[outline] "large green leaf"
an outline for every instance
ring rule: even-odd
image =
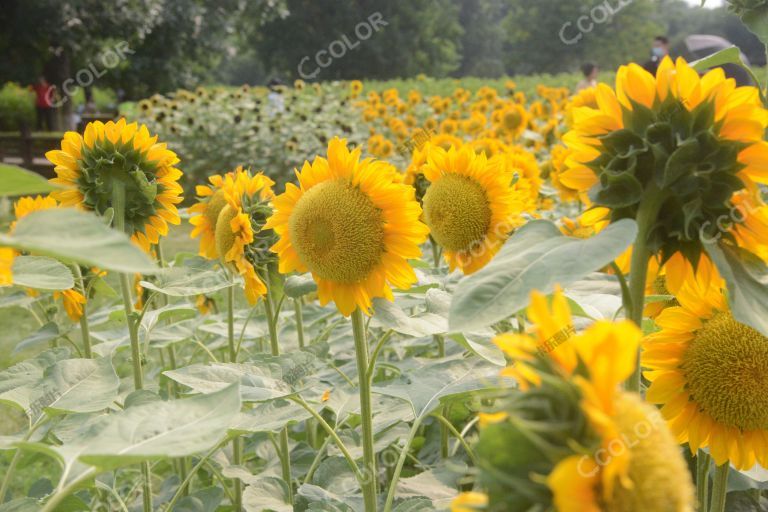
[[[278,399],[258,404],[254,407],[245,411],[237,417],[236,421],[231,427],[231,431],[256,433],[263,432],[272,432],[277,433],[288,425],[294,424],[306,420],[312,416],[305,408],[290,400],[282,400]]]
[[[755,84],[760,84],[760,81],[749,66],[741,59],[741,52],[739,48],[735,46],[731,46],[689,64],[700,73],[705,73],[709,68],[718,67],[727,64],[734,64],[744,69],[750,76]],[[764,42],[768,42],[768,9],[762,8],[761,14],[747,15],[742,16],[742,20],[748,27],[752,31]],[[765,102],[765,98],[761,88],[758,88],[761,97]]]
[[[260,512],[264,511],[285,512],[293,512],[293,507],[289,502],[289,489],[285,483],[281,478],[268,476],[264,476],[249,482],[243,493],[243,508],[248,512]]]
[[[415,315],[410,316],[402,309],[397,304],[377,297],[374,301],[374,308],[375,314],[373,318],[376,323],[384,327],[409,336],[420,337],[446,333],[448,327],[447,319],[431,312],[421,312]]]
[[[56,189],[51,183],[40,175],[17,166],[0,163],[0,197],[13,196],[19,196],[37,194],[46,194]]]
[[[202,294],[209,294],[234,285],[222,269],[213,262],[195,256],[184,261],[184,265],[165,268],[156,274],[152,282],[142,281],[141,284],[144,288],[158,292],[169,296],[180,297],[192,296]]]
[[[404,373],[390,384],[374,387],[373,392],[399,398],[409,403],[416,419],[420,420],[438,407],[441,403],[462,398],[475,391],[498,385],[498,367],[490,365],[484,361],[455,359],[429,363]]]
[[[75,262],[85,265],[118,272],[147,274],[157,272],[158,268],[148,255],[130,241],[127,236],[105,225],[102,219],[93,214],[69,208],[60,208],[33,212],[19,220],[12,234],[0,234],[0,244],[36,254],[53,257],[66,262]]]
[[[256,356],[251,363],[214,363],[206,365],[198,364],[164,372],[167,377],[200,393],[208,393],[219,390],[235,382],[239,382],[243,401],[259,402],[287,397],[306,387],[317,370],[317,360],[312,354],[305,352],[295,352],[279,356]]]
[[[512,236],[499,253],[485,268],[461,280],[455,290],[450,312],[450,330],[465,332],[492,324],[506,318],[527,306],[533,289],[549,294],[557,284],[565,286],[609,264],[626,250],[636,237],[637,227],[633,220],[625,219],[610,225],[600,233],[588,239],[578,239],[564,236],[553,223],[541,220],[531,221]]]
[[[768,336],[768,288],[768,268],[762,260],[744,249],[723,243],[717,244],[711,243],[705,245],[706,250],[717,267],[720,274],[726,281],[729,293],[729,304],[734,318],[739,321],[756,329],[764,335]]]
[[[45,410],[52,412],[86,413],[99,411],[108,407],[118,396],[119,380],[109,358],[99,359],[68,359],[59,361],[43,369],[42,372],[33,368],[28,375],[38,377],[34,380],[25,379],[12,388],[4,391],[0,396],[0,401],[14,404],[25,410],[34,421]]]
[[[291,298],[298,298],[310,293],[317,291],[317,286],[311,274],[307,273],[305,274],[290,276],[285,280],[284,289],[284,293]]]
[[[61,361],[48,369],[45,377],[41,383],[42,388],[54,390],[54,398],[46,407],[48,411],[66,413],[81,413],[94,412],[108,408],[118,397],[118,392],[120,381],[109,357],[98,359],[73,359]]]
[[[293,393],[292,387],[282,380],[271,368],[242,363],[212,363],[210,364],[197,364],[164,372],[165,376],[189,388],[194,392],[206,394],[218,391],[227,387],[234,383],[240,383],[240,388],[242,400],[248,402],[259,402],[288,396]]]
[[[53,365],[58,361],[62,360],[69,356],[69,350],[65,348],[58,348],[49,350],[40,354],[35,357],[18,363],[0,372],[0,397],[13,390],[22,387],[32,385],[42,379],[44,374],[45,369]]]
[[[37,329],[32,335],[28,336],[19,342],[14,349],[13,354],[29,349],[47,346],[52,341],[58,338],[61,334],[58,325],[54,322],[49,322]]]
[[[429,498],[436,508],[448,507],[453,498],[458,494],[455,487],[456,481],[463,476],[462,467],[457,461],[449,464],[443,464],[408,478],[401,479],[397,486],[397,497],[402,498],[417,498],[421,496]],[[418,508],[414,510],[424,510]]]
[[[44,445],[40,443],[20,443],[23,448],[41,451],[57,457],[68,467],[72,467],[74,458],[103,470],[109,470],[146,460],[189,456],[209,450],[225,438],[227,429],[241,409],[240,395],[236,384],[214,393],[178,400],[145,402],[115,413],[101,416],[86,422],[70,436],[62,446]]]
[[[224,492],[221,487],[210,486],[199,490],[179,500],[173,509],[173,512],[216,512],[224,497]]]
[[[13,284],[19,286],[43,290],[65,290],[70,289],[74,286],[74,282],[72,274],[69,268],[58,261],[51,258],[40,256],[18,256],[13,260],[12,272]]]

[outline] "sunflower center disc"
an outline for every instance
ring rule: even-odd
[[[209,223],[210,226],[215,229],[219,215],[222,209],[228,204],[223,190],[217,190],[207,202],[205,210],[203,214]]]
[[[655,408],[643,402],[634,395],[624,394],[618,399],[615,417],[620,434],[620,440],[612,441],[607,448],[608,457],[614,456],[619,457],[630,452],[629,477],[633,483],[632,489],[625,489],[617,480],[611,501],[600,508],[606,512],[677,512],[683,510],[692,510],[693,490],[687,468],[676,441],[666,427],[662,418]]]
[[[729,312],[721,312],[710,320],[696,333],[696,337],[684,357],[682,366],[686,373],[689,390],[695,402],[718,423],[746,430],[768,429],[768,339],[754,329],[736,321]]]
[[[522,116],[518,111],[514,110],[505,114],[503,118],[503,123],[506,129],[510,131],[513,131],[519,128],[522,121]]]
[[[220,258],[224,260],[228,252],[233,246],[235,242],[235,235],[232,230],[231,225],[231,221],[237,216],[238,211],[227,203],[221,210],[217,217],[215,233],[216,248]]]
[[[380,262],[385,249],[383,216],[381,210],[375,206],[367,195],[344,180],[322,182],[308,190],[297,203],[289,221],[291,240],[302,262],[314,273],[323,279],[344,283],[354,283],[365,279]]]
[[[444,248],[451,251],[459,251],[471,249],[472,245],[483,240],[487,233],[491,219],[491,211],[484,191],[481,185],[470,178],[454,174],[448,174],[430,185],[424,197],[423,203],[425,220],[431,231],[432,237]]]

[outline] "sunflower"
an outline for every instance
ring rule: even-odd
[[[175,153],[167,149],[166,144],[157,142],[157,137],[150,136],[147,126],[127,123],[124,118],[116,122],[110,121],[105,124],[99,121],[88,124],[83,135],[73,132],[65,133],[60,150],[48,151],[45,156],[55,165],[56,177],[50,181],[66,189],[51,193],[64,206],[75,206],[93,210],[102,215],[112,207],[116,191],[122,188],[125,192],[125,230],[136,243],[149,253],[150,245],[159,243],[159,237],[168,233],[168,223],[179,224],[180,220],[176,205],[182,201],[182,189],[178,182],[183,173],[174,167],[179,161]]]
[[[209,259],[219,258],[216,248],[216,241],[215,237],[216,223],[220,212],[228,203],[223,189],[224,181],[224,176],[218,175],[212,175],[208,179],[210,185],[196,185],[196,192],[200,201],[188,209],[191,214],[190,222],[194,227],[190,235],[191,239],[200,236],[200,255]],[[238,167],[236,172],[242,171],[242,167]],[[234,173],[228,173],[229,177]]]
[[[734,320],[723,290],[723,282],[711,263],[700,264],[694,277],[686,281],[674,296],[680,305],[665,309],[655,320],[661,330],[648,336],[644,342],[641,363],[647,370],[644,375],[651,383],[646,397],[651,403],[662,404],[661,413],[680,442],[687,443],[692,451],[707,447],[716,464],[720,466],[728,462],[738,469],[748,470],[757,462],[768,468],[768,399],[765,392],[768,381],[768,339],[754,329]]]
[[[542,184],[541,171],[534,155],[517,146],[507,147],[504,152],[496,154],[489,159],[489,164],[500,169],[499,173],[504,172],[511,176],[513,181],[512,188],[520,192],[524,201],[526,211],[534,211],[538,202]]]
[[[229,269],[243,277],[245,284],[245,295],[250,304],[255,304],[268,290],[259,277],[254,266],[264,255],[259,253],[257,236],[262,229],[270,210],[266,204],[274,198],[272,189],[273,181],[261,173],[253,174],[239,166],[235,171],[226,175],[223,179],[221,187],[226,204],[222,207],[217,217],[214,235],[217,255]]]
[[[570,151],[564,146],[558,144],[552,147],[550,154],[550,171],[549,175],[552,186],[557,189],[561,200],[564,202],[570,202],[578,200],[586,194],[580,192],[565,185],[561,180],[561,176],[566,169],[565,163]]]
[[[738,229],[722,233],[717,220],[728,217],[737,196],[757,189],[757,184],[768,184],[765,162],[768,158],[768,143],[762,140],[768,121],[768,113],[760,101],[758,88],[752,87],[736,87],[734,79],[726,79],[723,69],[713,69],[702,77],[681,58],[676,61],[666,58],[661,63],[655,77],[635,64],[621,67],[617,74],[615,90],[604,84],[599,84],[595,92],[596,108],[586,106],[573,109],[573,127],[563,138],[572,153],[566,160],[568,169],[560,178],[564,185],[580,191],[589,191],[595,203],[612,209],[612,220],[637,217],[640,210],[653,226],[639,226],[652,253],[661,252],[663,262],[678,253],[695,265],[703,249],[703,239],[723,236],[755,253],[764,250],[755,240],[737,237]],[[768,236],[768,226],[762,217],[756,232],[762,237]],[[759,201],[755,193],[750,196]]]
[[[5,247],[0,247],[0,287],[11,286],[13,283],[12,267],[16,252],[13,249]]]
[[[542,294],[532,294],[529,316],[534,325],[527,334],[504,334],[494,340],[511,359],[511,366],[502,372],[517,378],[524,392],[513,397],[503,415],[494,414],[481,431],[478,455],[486,457],[481,466],[481,481],[490,492],[490,510],[508,510],[504,506],[513,503],[527,509],[547,510],[553,507],[558,512],[693,512],[693,488],[688,470],[677,443],[654,407],[644,402],[638,394],[622,391],[621,384],[634,370],[636,352],[643,333],[632,323],[599,321],[577,335],[571,324],[567,301],[557,290],[550,307]],[[516,443],[515,456],[511,455],[502,448],[507,443]],[[527,479],[526,493],[520,493],[516,479]],[[543,480],[545,489],[538,489]]]
[[[531,293],[531,302],[526,311],[528,319],[531,321],[531,325],[525,334],[505,333],[494,338],[494,342],[515,364],[504,368],[501,375],[515,378],[523,391],[530,389],[531,385],[537,386],[541,384],[541,377],[531,364],[538,355],[546,354],[570,375],[576,365],[576,355],[568,340],[576,333],[567,300],[558,287],[555,291],[550,305],[545,295],[535,291]]]
[[[487,264],[500,249],[508,237],[510,232],[522,222],[521,215],[524,205],[524,197],[511,186],[512,176],[490,165],[484,154],[477,155],[471,147],[452,148],[447,151],[430,143],[427,154],[427,162],[421,170],[430,184],[423,199],[424,218],[435,241],[444,248],[444,253],[451,270],[459,268],[466,274],[473,273]]]
[[[471,491],[469,492],[463,492],[451,501],[451,512],[472,512],[484,510],[488,503],[488,497],[485,493]]]
[[[583,89],[571,97],[566,107],[566,118],[565,122],[568,127],[572,127],[574,122],[574,113],[577,108],[586,107],[594,109],[599,108],[596,95],[597,89],[596,87],[589,87],[584,89]]]
[[[508,103],[501,109],[494,112],[493,119],[498,129],[510,138],[515,139],[522,135],[527,128],[530,121],[530,115],[523,106],[512,103]]]
[[[407,260],[421,256],[420,244],[427,238],[428,228],[419,221],[421,208],[414,198],[414,188],[396,181],[397,170],[388,163],[369,159],[360,160],[360,149],[349,150],[344,139],[335,138],[329,142],[328,158],[317,157],[311,164],[306,161],[298,174],[299,186],[287,183],[286,191],[274,200],[274,212],[264,229],[273,229],[281,238],[271,249],[279,255],[279,269],[282,273],[310,271],[318,285],[319,300],[323,305],[333,300],[341,313],[348,316],[357,308],[368,313],[375,297],[393,298],[390,285],[405,290],[417,279]]]
[[[51,196],[41,196],[39,195],[34,197],[28,196],[20,198],[14,205],[14,212],[16,220],[11,225],[11,232],[15,228],[16,221],[33,212],[57,208],[59,207],[58,201]],[[83,294],[74,288],[66,290],[53,292],[54,299],[62,299],[65,310],[69,318],[74,322],[79,321],[83,314],[83,306],[87,301]],[[37,295],[37,291],[29,289],[28,293],[33,296]],[[12,284],[12,277],[6,284],[8,285]]]

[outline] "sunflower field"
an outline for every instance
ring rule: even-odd
[[[65,133],[58,148],[45,154],[57,176],[49,180],[17,167],[1,165],[0,194],[11,212],[0,235],[0,327],[8,352],[0,355],[0,511],[269,511],[708,512],[768,510],[768,207],[763,200],[768,179],[768,111],[762,87],[736,85],[717,65],[739,58],[728,51],[698,62],[664,59],[654,75],[631,63],[577,94],[547,81],[508,80],[441,83],[425,77],[399,83],[333,82],[264,88],[205,87],[146,98],[124,109],[125,117]]]

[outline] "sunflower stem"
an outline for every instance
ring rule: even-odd
[[[87,317],[87,292],[82,272],[78,263],[72,266],[78,284],[78,288],[85,298],[86,300],[84,304],[82,304],[82,314],[79,320],[83,345],[84,357],[89,359],[92,358],[92,352],[89,325]]]
[[[137,315],[133,308],[133,302],[131,294],[131,287],[128,274],[120,273],[119,277],[122,296],[131,346],[131,352],[135,390],[144,389],[142,365],[142,358],[138,333]],[[112,194],[112,205],[114,212],[114,228],[130,236],[126,229],[125,208],[126,201],[125,192],[125,185],[119,180],[114,180]],[[144,461],[141,466],[143,489],[142,498],[144,512],[152,512],[152,499],[151,476],[149,462]]]
[[[651,255],[648,245],[648,238],[655,224],[664,199],[662,191],[652,184],[644,195],[638,210],[636,220],[638,227],[638,233],[632,249],[629,289],[629,304],[624,304],[625,310],[630,311],[630,318],[642,331],[642,326],[648,265]],[[639,392],[641,385],[640,353],[639,348],[634,371],[627,382],[626,388],[630,391]]]
[[[440,268],[440,250],[439,246],[430,234],[429,240],[432,250],[433,264],[434,268]]]
[[[233,282],[227,289],[227,332],[229,359],[230,363],[236,363],[237,357],[235,342],[234,316],[235,298],[235,287]],[[234,492],[233,506],[235,511],[240,512],[242,509],[242,482],[237,478],[233,478]],[[236,436],[232,441],[232,457],[233,465],[238,466],[242,464],[242,446],[240,437]]]
[[[298,344],[300,349],[303,349],[305,345],[304,335],[303,316],[302,305],[301,298],[297,298],[293,300],[294,306],[295,318],[297,333]]]
[[[265,312],[267,319],[271,350],[272,356],[279,356],[280,352],[277,329],[279,311],[275,309],[273,302],[270,271],[266,270],[263,275],[265,285],[267,289],[264,299]],[[286,484],[289,490],[288,496],[289,504],[293,505],[293,492],[291,462],[291,456],[289,444],[289,434],[287,425],[280,432],[280,444],[282,477]]]
[[[441,423],[440,426],[440,448],[441,458],[444,459],[448,458],[449,448],[448,444],[449,442],[449,433],[445,424]],[[446,356],[445,347],[445,341],[442,335],[434,335],[433,337],[437,345],[438,353],[438,358],[442,360]],[[440,415],[445,415],[447,411],[446,407],[440,408]]]
[[[710,455],[702,450],[699,450],[696,458],[697,464],[697,474],[696,483],[698,503],[698,510],[705,512],[708,510],[709,487],[709,471],[711,458]]]
[[[710,512],[724,512],[726,501],[728,477],[730,469],[730,465],[728,461],[722,465],[717,467],[714,477]]]
[[[357,363],[361,412],[361,422],[364,466],[362,488],[365,506],[365,512],[375,512],[377,508],[377,478],[372,418],[371,391],[371,381],[368,375],[369,359],[369,351],[366,334],[365,321],[361,310],[357,307],[351,316]]]

